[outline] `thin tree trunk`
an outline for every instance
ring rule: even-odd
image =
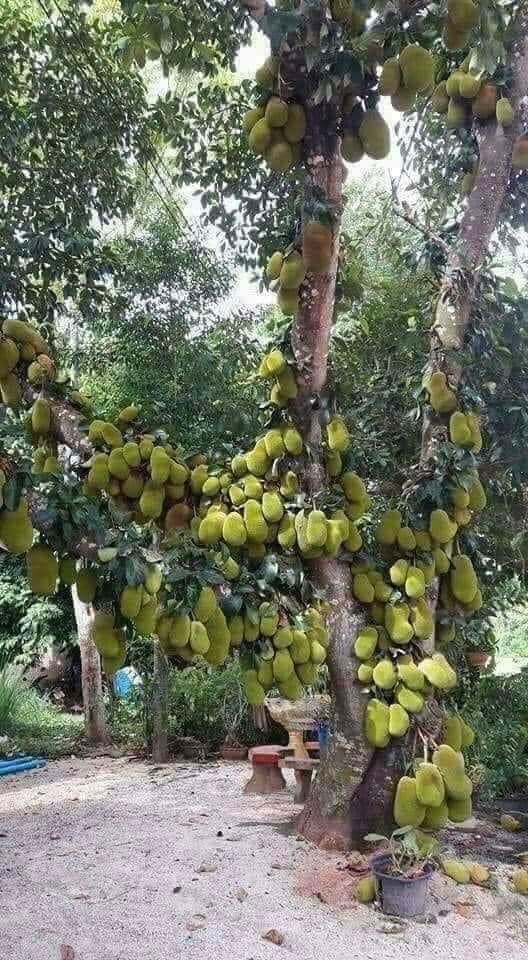
[[[168,758],[168,677],[169,667],[167,658],[163,652],[158,640],[153,641],[153,670],[152,693],[152,758],[155,762],[162,763],[166,762]]]
[[[79,647],[81,660],[81,676],[86,739],[94,743],[105,743],[107,738],[100,657],[92,638],[91,627],[91,618],[89,608],[79,600],[75,586],[71,591],[78,636]]]

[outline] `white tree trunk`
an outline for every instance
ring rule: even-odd
[[[91,631],[91,620],[89,608],[79,600],[75,586],[71,590],[77,628],[81,662],[81,675],[86,738],[93,743],[103,743],[107,740],[100,657],[92,638]]]

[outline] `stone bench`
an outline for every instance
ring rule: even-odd
[[[284,757],[278,761],[279,768],[289,769],[293,769],[296,783],[294,802],[300,804],[304,804],[309,796],[311,787],[313,770],[317,770],[319,763],[319,759],[307,759],[291,757]]]

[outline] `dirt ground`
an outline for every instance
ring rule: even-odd
[[[298,960],[409,960],[414,957],[453,960],[494,957],[498,960],[528,960],[528,901],[510,891],[511,866],[504,864],[494,869],[495,891],[459,886],[439,876],[433,880],[429,913],[421,922],[395,923],[375,909],[350,902],[351,877],[334,856],[314,850],[297,836],[294,824],[293,786],[275,797],[243,797],[241,788],[248,777],[248,764],[174,764],[158,767],[126,759],[100,759],[51,762],[46,769],[0,780],[0,960],[266,960],[290,954]],[[278,931],[281,945],[262,937],[270,929]]]

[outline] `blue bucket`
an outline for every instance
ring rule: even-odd
[[[330,727],[328,721],[319,721],[318,726],[318,737],[320,749],[320,753],[325,752],[328,746],[329,741],[330,737]]]

